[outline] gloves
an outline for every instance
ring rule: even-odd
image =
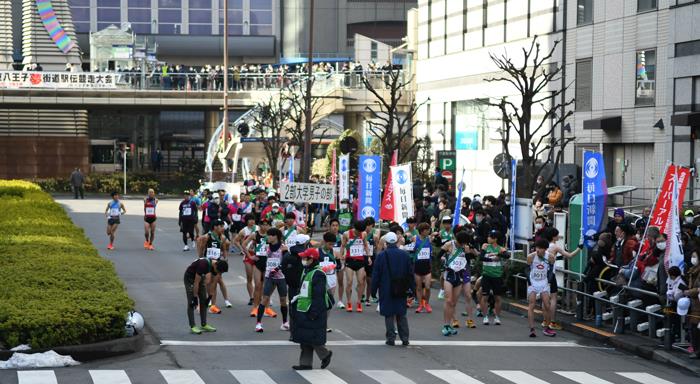
[[[192,308],[196,308],[198,306],[199,302],[198,297],[194,296],[196,297],[193,297],[191,302],[190,304]]]
[[[581,242],[577,247],[582,250],[583,250],[584,246]]]

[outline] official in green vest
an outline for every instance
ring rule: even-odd
[[[301,286],[298,294],[293,300],[295,310],[294,321],[291,328],[293,342],[300,344],[301,350],[299,365],[292,366],[296,370],[312,370],[314,351],[321,360],[321,368],[325,369],[331,362],[332,352],[325,348],[327,328],[328,309],[332,307],[326,288],[326,275],[320,267],[319,262],[320,255],[318,249],[310,248],[299,254],[304,268],[301,277]]]

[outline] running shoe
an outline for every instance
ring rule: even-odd
[[[477,309],[476,313],[476,317],[483,317],[483,314],[480,309]]]
[[[254,302],[253,298],[250,298],[248,304],[248,306],[252,306],[253,304],[253,300]]]
[[[443,300],[444,300],[445,296],[445,293],[443,289],[440,289],[439,293],[438,294],[438,299]]]
[[[352,304],[353,303],[349,302],[346,307],[346,312],[353,312],[353,309]]]
[[[188,245],[186,245],[183,247],[183,251],[189,251],[190,249]]]
[[[262,323],[258,322],[255,327],[255,332],[260,333],[264,332]]]
[[[547,323],[546,321],[542,321],[541,324],[542,328],[546,328],[547,327]]]
[[[449,327],[451,334],[452,335],[457,335],[458,333],[458,332],[455,328],[451,327]]]
[[[554,337],[556,336],[556,332],[549,327],[546,327],[543,331],[543,333],[545,336]]]
[[[337,308],[340,309],[344,309],[345,307],[344,303],[342,301],[338,301],[338,303],[336,305]]]
[[[554,321],[551,321],[549,325],[549,328],[553,330],[562,330],[562,328],[560,324]]]
[[[361,313],[363,312],[363,309],[362,304],[363,303],[359,302],[358,301],[357,306],[356,312]]]
[[[205,332],[216,332],[216,328],[208,324],[201,326],[202,331]]]
[[[534,328],[530,328],[530,332],[529,336],[530,338],[534,338],[536,337],[536,333]]]
[[[196,334],[198,335],[202,333],[202,329],[198,326],[194,326],[192,327],[191,328],[191,332],[192,334]]]
[[[371,302],[369,299],[364,301],[364,305],[369,307],[370,305],[371,307]]]
[[[108,244],[107,249],[108,250],[113,250],[114,248],[112,244],[110,244],[112,243]]]
[[[490,324],[489,319],[489,317],[488,316],[484,316],[483,321],[483,325],[488,325]]]
[[[443,336],[445,336],[447,337],[452,335],[449,325],[444,325],[441,331]]]
[[[221,312],[221,310],[215,305],[211,305],[209,308],[209,313],[212,314],[220,314]]]
[[[425,304],[424,305],[427,313],[432,313],[432,308],[429,303],[425,302]]]
[[[250,315],[250,317],[257,317],[257,313],[258,311],[257,307],[255,307],[251,310]]]
[[[232,303],[228,300],[225,300],[225,305],[227,308],[231,308],[232,307]]]
[[[425,308],[422,303],[421,303],[416,310],[415,313],[420,313],[424,311],[425,309]]]
[[[286,322],[281,325],[280,330],[287,331],[289,331],[289,322]]]
[[[370,300],[371,303],[374,304],[378,303],[379,302],[378,298],[374,297],[373,296]]]
[[[458,321],[454,319],[453,319],[451,323],[451,328],[459,328],[460,324],[459,325],[459,321]]]
[[[499,316],[495,316],[494,319],[494,324],[497,325],[501,325],[501,322]]]
[[[144,249],[148,250],[150,245],[148,241],[144,241]]]
[[[273,311],[271,307],[267,307],[264,314],[267,317],[277,318],[277,314],[274,310]]]
[[[149,250],[154,251],[155,249],[153,245],[151,244],[149,244],[148,249]]]
[[[472,329],[476,328],[475,322],[472,320],[470,319],[466,321],[465,324],[466,327]]]

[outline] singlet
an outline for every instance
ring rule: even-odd
[[[373,257],[374,257],[374,248],[375,244],[374,233],[374,229],[371,230],[365,237],[368,244],[368,247],[369,251],[368,256]]]
[[[340,233],[343,233],[351,229],[352,217],[352,215],[350,211],[344,210],[339,212],[338,219],[339,221]]]
[[[156,216],[155,209],[156,211],[156,202],[155,198],[151,199],[152,198],[146,198],[144,201],[144,213],[145,217],[150,218],[155,218]]]
[[[181,214],[183,219],[186,219],[195,218],[196,212],[196,207],[197,209],[196,203],[191,199],[189,200],[184,200],[181,204]]]
[[[269,247],[267,243],[267,236],[263,236],[258,232],[256,232],[255,249],[255,255],[261,259],[267,258],[269,250]]]
[[[283,233],[283,242],[289,247],[296,245],[296,237],[297,233],[296,226],[291,227],[283,230],[282,235]]]
[[[556,270],[556,257],[559,256],[559,253],[558,253],[554,255],[555,257],[555,263],[550,263],[550,267],[552,268],[552,272],[555,272]],[[551,254],[553,249],[557,244],[555,243],[550,243],[548,248],[547,251],[548,254]],[[545,262],[549,263],[548,261]]]
[[[486,258],[483,262],[483,276],[498,278],[503,277],[503,266],[501,260],[497,261]],[[496,254],[500,254],[500,247],[489,244],[485,252],[487,255],[491,253]]]
[[[209,259],[218,260],[222,255],[223,243],[219,237],[213,232],[208,232],[208,238],[206,248],[206,257]]]
[[[550,252],[546,252],[543,260],[537,255],[534,256],[530,269],[529,279],[530,285],[538,287],[542,287],[548,285],[548,273],[549,263],[547,260],[549,253]]]
[[[295,215],[296,221],[295,219],[296,226],[303,228],[307,227],[306,226],[306,222],[304,213],[305,212],[294,209],[293,212]]]
[[[121,215],[121,204],[119,200],[115,201],[116,200],[111,200],[108,204],[109,210],[109,214],[110,218],[119,218]]]
[[[346,245],[346,258],[363,261],[365,256],[364,241],[363,237],[357,238],[354,229],[351,229],[348,233],[348,241]]]
[[[464,250],[455,243],[453,243],[453,247],[455,248],[447,259],[446,262],[446,267],[450,269],[455,272],[458,272],[466,268],[467,264],[467,259]]]
[[[333,247],[333,251],[337,253],[336,254],[340,255],[341,253],[342,240],[342,236],[338,234],[336,234],[336,241]]]
[[[416,262],[430,262],[431,257],[432,253],[432,246],[430,242],[430,237],[427,237],[422,240],[417,236],[415,243],[412,243],[414,250],[415,258]]]
[[[265,278],[281,279],[286,278],[281,270],[282,259],[282,255],[281,244],[279,244],[279,248],[275,251],[268,249],[268,254],[266,263]]]
[[[453,240],[453,235],[451,231],[447,231],[444,229],[440,229],[439,233],[441,241],[441,245],[443,246],[449,242]]]
[[[410,240],[413,236],[413,239],[417,241],[419,236],[418,232],[415,228],[414,230],[408,232],[408,233],[404,234],[404,242],[405,240],[404,250],[408,251],[409,252],[413,252],[415,249],[415,242]]]

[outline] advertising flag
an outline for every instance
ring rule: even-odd
[[[349,154],[339,156],[339,190],[338,194],[339,196],[339,200],[348,199],[349,201]]]
[[[335,190],[336,187],[336,181],[337,177],[336,172],[336,151],[334,148],[332,154],[331,175],[331,184]],[[333,211],[336,210],[336,199],[335,197],[332,203],[331,203],[329,208]]]
[[[464,177],[465,169],[463,168],[461,177],[460,182],[458,186],[458,192],[457,199],[455,203],[455,209],[453,214],[453,218],[452,227],[454,229],[459,225],[461,212],[461,205],[463,189],[464,185],[463,180],[464,182]]]
[[[394,198],[394,221],[406,229],[407,229],[407,219],[414,215],[414,211],[412,191],[412,182],[411,167],[410,163],[390,167],[392,175],[393,190]]]
[[[289,164],[288,179],[290,183],[293,183],[294,181],[294,163],[295,159],[294,156],[290,156],[289,160]]]
[[[673,175],[673,184],[669,218],[664,232],[667,236],[667,246],[665,251],[664,266],[667,271],[670,267],[675,266],[679,267],[682,273],[684,272],[684,256],[681,239],[681,234],[679,216],[679,189],[678,167],[675,167]]]
[[[584,166],[582,170],[583,175],[582,202],[582,223],[581,230],[585,245],[590,249],[594,247],[596,243],[593,236],[599,231],[606,213],[607,186],[603,158],[601,153],[585,151],[583,155],[583,162]]]
[[[393,191],[392,176],[391,172],[389,172],[382,200],[380,215],[380,219],[385,220],[392,221],[394,217]],[[391,162],[390,166],[396,166],[397,162],[397,151],[394,151]]]
[[[511,250],[515,250],[515,235],[516,229],[515,229],[517,220],[516,219],[516,193],[517,189],[516,185],[517,179],[517,160],[513,159],[511,161],[511,177],[510,200],[510,221],[509,236],[510,246]]]
[[[686,189],[690,176],[690,169],[677,166],[671,164],[667,169],[666,174],[655,205],[651,215],[650,220],[648,225],[657,227],[663,230],[666,226],[670,214],[674,188],[674,175],[677,174],[678,186],[678,196],[677,203],[678,207],[683,202]]]
[[[359,188],[358,193],[359,197],[358,218],[363,219],[371,217],[378,221],[381,195],[380,197],[381,173],[381,156],[370,156],[364,155],[359,157]]]

